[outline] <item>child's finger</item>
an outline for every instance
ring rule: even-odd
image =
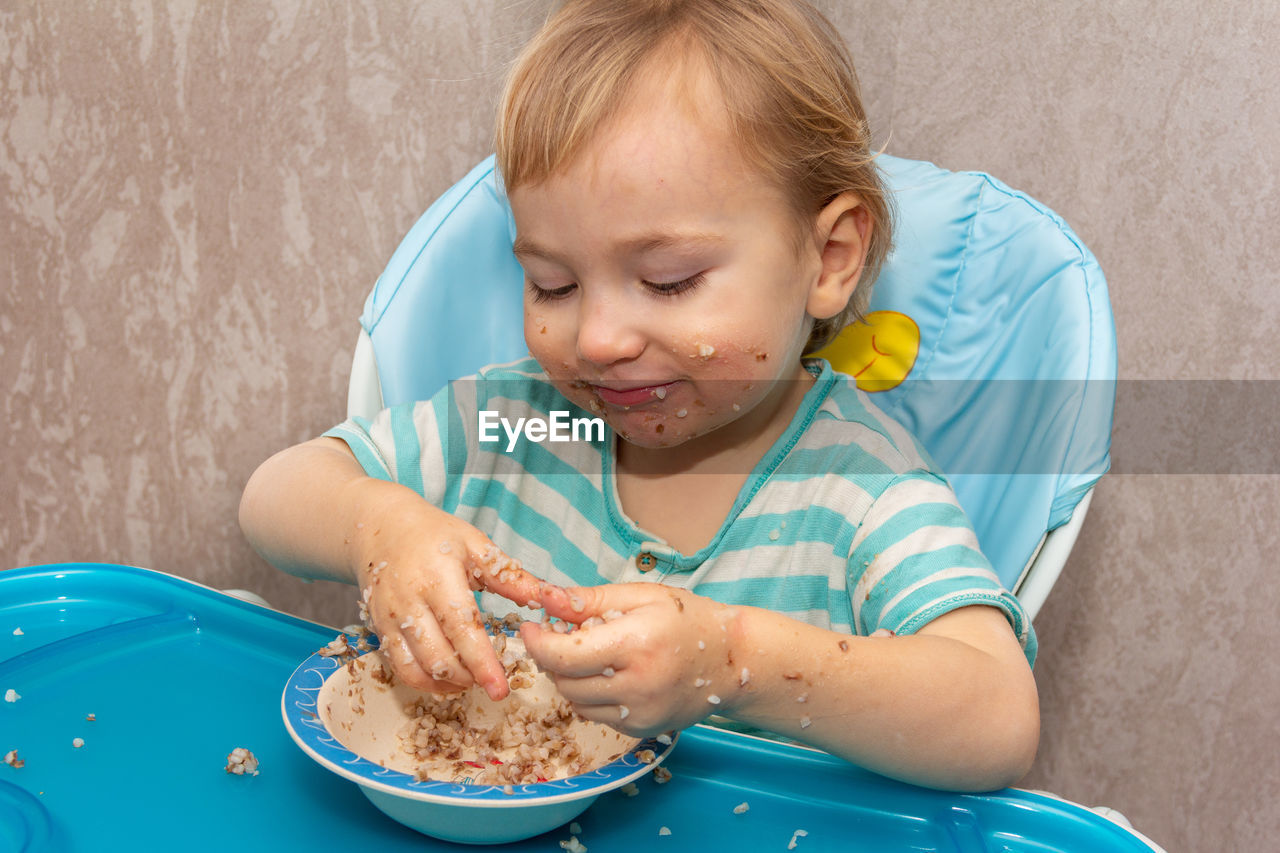
[[[457,692],[470,685],[469,676],[464,684],[433,678],[421,660],[410,647],[409,641],[403,633],[397,631],[385,633],[381,636],[381,651],[390,662],[400,681],[418,689],[439,693]]]
[[[592,617],[604,617],[608,614],[624,613],[659,601],[661,596],[670,596],[673,601],[678,601],[678,592],[652,583],[631,583],[627,584],[609,584],[593,587],[554,588],[554,592],[548,593],[542,603],[548,615],[573,623],[580,623]]]
[[[482,548],[472,546],[465,567],[469,581],[475,582],[482,588],[506,598],[521,606],[539,608],[543,591],[559,589],[542,581],[524,569],[518,561],[511,558],[486,539]]]
[[[493,648],[469,583],[472,571],[480,567],[471,542],[464,557],[453,549],[441,548],[442,562],[437,563],[431,579],[416,592],[429,610],[418,618],[413,634],[418,643],[415,653],[430,675],[469,686],[473,683],[479,684],[493,700],[506,698],[510,691],[504,670]],[[483,552],[511,563],[489,542]],[[459,670],[466,678],[453,677],[452,670]],[[451,674],[439,676],[442,671]]]
[[[405,643],[422,670],[435,682],[445,682],[455,685],[454,690],[470,686],[473,682],[472,672],[455,652],[454,647],[430,612],[420,612],[415,616],[405,617],[398,625]]]
[[[574,711],[583,718],[590,721],[611,727],[620,732],[633,736],[642,736],[646,734],[648,727],[639,725],[640,721],[625,704],[609,703],[594,704],[584,703],[573,703]]]
[[[608,625],[596,626],[588,630],[559,633],[536,623],[527,622],[520,627],[520,635],[529,654],[541,668],[563,676],[578,678],[616,672],[619,667],[616,658],[622,645],[622,634]]]
[[[460,573],[443,572],[421,593],[429,611],[422,614],[414,627],[414,634],[425,653],[432,656],[424,662],[433,677],[457,681],[452,675],[441,676],[428,668],[434,665],[443,673],[447,669],[461,669],[466,675],[465,684],[477,683],[495,700],[503,698],[510,693],[504,670],[491,643],[475,599]]]
[[[619,700],[619,691],[614,682],[616,676],[590,675],[583,677],[571,677],[556,673],[555,682],[557,691],[567,700],[577,705],[591,706],[617,704]]]
[[[538,609],[543,605],[543,598],[552,597],[562,588],[540,580],[535,576],[520,567],[501,572],[494,577],[482,572],[481,583],[486,590],[497,594],[512,601],[520,606]]]
[[[438,616],[442,630],[462,663],[474,679],[495,702],[504,698],[511,692],[504,669],[498,658],[473,598],[468,597],[471,606],[456,607]]]

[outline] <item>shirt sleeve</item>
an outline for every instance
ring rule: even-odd
[[[930,471],[914,470],[896,477],[869,508],[854,538],[850,554],[848,584],[851,594],[855,632],[866,635],[884,627],[898,634],[910,634],[947,612],[970,605],[990,605],[1005,614],[1030,663],[1034,663],[1037,643],[1031,623],[1018,600],[1006,590],[981,551],[973,528],[944,478]]]
[[[450,511],[449,500],[456,497],[449,488],[448,472],[465,470],[468,452],[454,387],[450,385],[442,389],[429,401],[402,404],[383,410],[371,419],[354,417],[327,431],[324,435],[344,440],[367,475],[400,484],[412,489],[435,505]],[[454,442],[448,439],[451,432],[455,437]]]

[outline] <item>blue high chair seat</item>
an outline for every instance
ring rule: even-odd
[[[1054,212],[984,173],[952,173],[929,163],[880,156],[898,214],[894,248],[875,283],[867,321],[850,327],[824,352],[837,368],[856,375],[877,404],[911,430],[947,474],[999,576],[1033,617],[1059,573],[1079,529],[1094,484],[1109,466],[1116,358],[1114,327],[1104,278],[1092,254]],[[511,251],[515,227],[489,157],[441,197],[410,230],[372,290],[362,312],[348,405],[349,414],[369,416],[384,406],[427,398],[449,380],[474,373],[480,366],[523,358],[522,271]]]

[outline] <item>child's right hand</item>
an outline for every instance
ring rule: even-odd
[[[367,616],[380,641],[380,647],[401,680],[412,686],[437,693],[456,692],[478,683],[494,701],[506,697],[510,689],[472,592],[484,588],[523,606],[538,606],[542,591],[551,589],[504,555],[483,532],[420,499],[406,502],[358,524],[352,555],[356,561],[355,574]]]

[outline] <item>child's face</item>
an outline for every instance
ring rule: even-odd
[[[784,387],[807,376],[799,362],[812,323],[806,308],[821,267],[820,250],[796,239],[798,220],[782,191],[745,164],[731,139],[717,93],[704,78],[679,91],[669,82],[640,83],[626,110],[570,166],[540,183],[511,190],[510,199],[517,227],[516,253],[526,273],[525,334],[530,351],[569,400],[601,415],[624,438],[643,447],[672,446],[751,415],[756,430],[792,413],[779,401],[796,398]]]

